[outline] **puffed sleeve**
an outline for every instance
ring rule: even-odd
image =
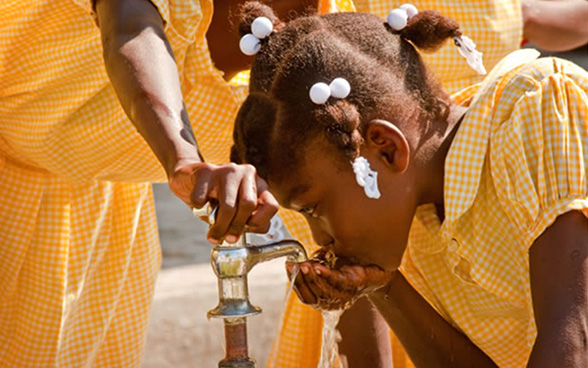
[[[169,21],[170,16],[168,0],[143,0],[148,1],[152,3],[158,10],[165,24],[167,25]],[[81,7],[93,18],[94,22],[97,22],[97,17],[95,12],[95,8],[96,0],[72,0],[73,2]]]
[[[506,85],[500,95],[496,97],[496,108],[511,109],[509,119],[492,127],[490,143],[490,162],[492,177],[499,199],[506,213],[522,232],[525,247],[529,247],[555,220],[558,216],[572,210],[579,210],[588,216],[588,74],[582,69],[566,61],[551,58],[538,60],[521,69]]]

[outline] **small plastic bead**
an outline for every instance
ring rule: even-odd
[[[316,104],[324,104],[329,98],[331,94],[331,91],[329,87],[326,83],[319,82],[314,84],[311,88],[309,92],[310,99]]]
[[[387,22],[390,26],[392,28],[397,31],[399,31],[406,27],[408,18],[408,15],[406,11],[402,9],[393,9],[389,14],[387,18]]]
[[[351,88],[349,82],[343,78],[336,78],[330,83],[329,87],[331,92],[331,96],[342,99],[347,97],[349,95]]]
[[[257,17],[253,22],[251,26],[252,34],[259,39],[263,39],[269,36],[273,30],[273,24],[269,18],[265,17]]]
[[[252,34],[245,34],[240,40],[239,44],[240,50],[246,55],[250,55],[248,56],[254,55],[259,51],[260,47],[260,42],[258,38]]]
[[[405,10],[409,19],[418,14],[418,9],[412,4],[404,4],[399,7],[399,8]]]

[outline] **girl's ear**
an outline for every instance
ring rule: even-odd
[[[369,122],[364,129],[364,147],[377,157],[381,158],[383,162],[396,172],[403,173],[408,167],[410,159],[410,147],[406,138],[402,131],[393,124],[385,120],[376,119]]]

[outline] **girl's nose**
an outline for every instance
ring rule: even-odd
[[[319,225],[318,221],[308,220],[313,237],[313,238],[316,243],[321,246],[326,246],[331,244],[334,242],[334,238],[324,229]]]

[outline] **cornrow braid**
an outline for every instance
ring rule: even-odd
[[[232,158],[235,162],[247,162],[256,166],[261,176],[267,179],[269,174],[280,176],[291,173],[298,163],[306,147],[315,140],[324,139],[341,151],[346,162],[356,157],[362,141],[361,134],[364,124],[375,118],[385,118],[393,123],[408,121],[424,125],[447,120],[449,97],[425,66],[416,48],[426,51],[436,51],[448,38],[460,35],[458,23],[434,11],[423,11],[412,17],[401,31],[393,31],[383,20],[369,14],[353,13],[338,13],[321,16],[313,15],[297,18],[284,25],[275,16],[270,8],[257,2],[248,2],[243,8],[239,29],[242,34],[250,32],[251,24],[258,16],[265,16],[281,29],[268,37],[256,56],[251,71],[250,94],[239,113],[235,125]],[[309,97],[309,89],[317,82],[328,83],[339,76],[345,78],[351,86],[351,93],[344,99],[331,98],[324,104],[316,105]]]

